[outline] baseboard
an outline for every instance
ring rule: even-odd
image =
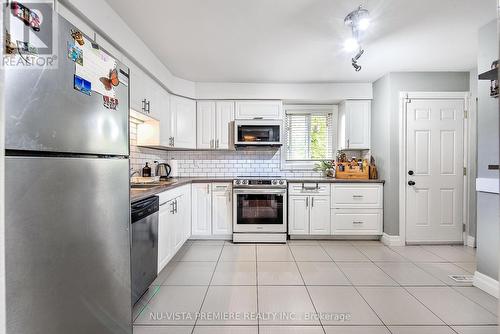
[[[383,244],[387,245],[388,246],[404,246],[404,242],[401,239],[399,235],[389,235],[385,233],[383,233],[381,240]]]
[[[466,244],[469,248],[470,247],[474,248],[476,246],[475,241],[475,237],[471,236],[467,236],[466,240]]]
[[[499,281],[496,280],[492,278],[477,271],[474,273],[473,284],[474,286],[497,298],[499,298],[500,294]]]

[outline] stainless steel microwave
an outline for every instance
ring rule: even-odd
[[[235,146],[239,147],[250,146],[282,146],[282,120],[237,120],[234,122],[235,126]]]

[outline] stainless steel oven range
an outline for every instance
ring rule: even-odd
[[[262,178],[264,177],[241,177],[233,181],[233,242],[239,243],[246,242],[279,243],[286,243],[287,235],[287,184],[286,180],[276,177]]]

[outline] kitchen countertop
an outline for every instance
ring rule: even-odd
[[[234,178],[200,177],[180,177],[170,179],[167,181],[161,181],[158,186],[150,188],[131,188],[130,195],[131,202],[135,202],[171,189],[188,184],[204,182],[232,182]],[[293,178],[286,178],[288,182],[297,183],[383,183],[386,181],[377,179],[376,180],[366,179],[362,180],[356,179],[339,179],[324,177],[308,178],[306,177],[298,178],[291,177]]]

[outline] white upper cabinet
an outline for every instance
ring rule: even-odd
[[[172,115],[170,109],[170,94],[165,90],[161,88],[157,92],[157,97],[159,113],[160,130],[160,145],[165,147],[170,146],[172,135]]]
[[[216,111],[216,106],[215,102],[209,101],[197,101],[197,149],[213,149],[215,146],[215,133]]]
[[[170,98],[170,111],[172,115],[172,131],[173,145],[170,147],[188,149],[196,149],[196,101],[173,95]]]
[[[233,122],[235,118],[235,102],[231,101],[220,101],[216,103],[216,130],[215,143],[216,149],[230,149],[232,141],[233,126]]]
[[[159,120],[161,114],[160,105],[161,104],[158,100],[158,90],[163,89],[163,88],[139,68],[133,64],[129,64],[130,72],[129,91],[130,89],[130,108],[134,110]]]
[[[371,100],[348,100],[341,103],[339,107],[339,127],[338,131],[339,139],[339,149],[370,149],[371,108]]]
[[[252,100],[254,101],[236,101],[236,112],[235,119],[282,119],[282,101],[258,101]]]
[[[234,121],[234,109],[235,103],[231,101],[197,101],[197,149],[229,149],[231,140],[231,122]]]

